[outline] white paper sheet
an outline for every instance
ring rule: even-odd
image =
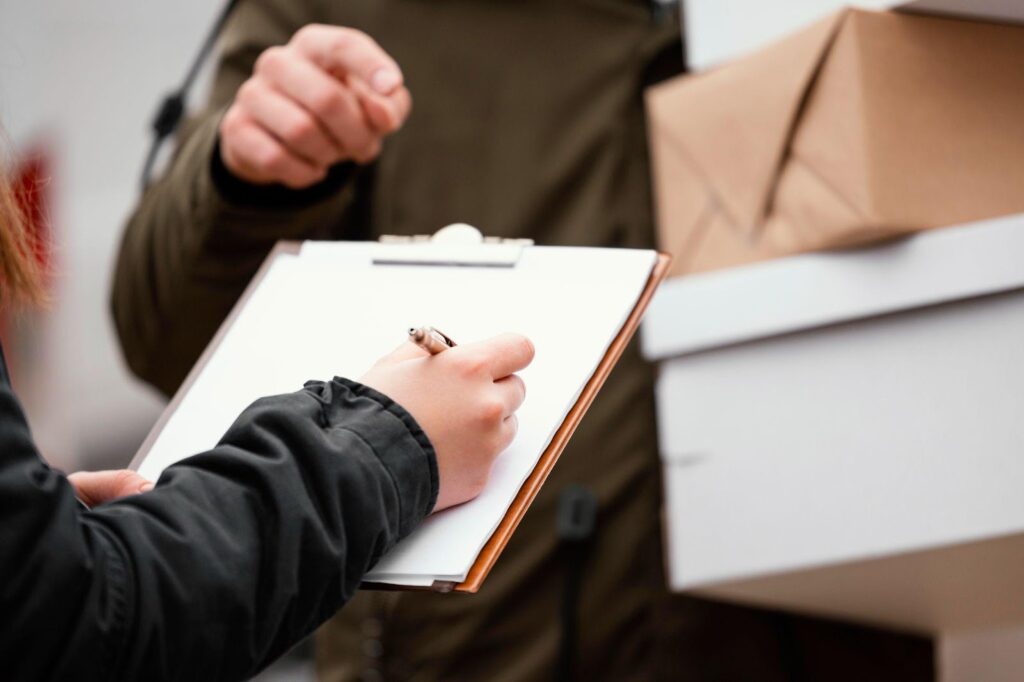
[[[154,480],[164,468],[191,454],[213,447],[240,412],[258,397],[298,390],[307,379],[328,379],[336,374],[357,379],[378,357],[401,343],[409,326],[434,325],[462,344],[508,330],[528,335],[538,349],[533,364],[521,374],[527,385],[527,398],[519,413],[520,430],[515,441],[498,459],[485,492],[472,502],[434,515],[383,558],[367,579],[372,581],[423,584],[424,576],[463,579],[631,312],[648,279],[657,257],[654,251],[541,247],[527,249],[516,268],[485,268],[371,265],[370,244],[306,243],[300,255],[279,257],[140,465],[140,474]]]

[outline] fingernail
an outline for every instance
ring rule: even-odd
[[[370,86],[377,92],[384,95],[389,94],[399,85],[401,79],[398,73],[392,69],[384,67],[376,71],[371,78]]]
[[[147,492],[154,488],[154,484],[147,481],[139,486],[138,492],[142,493]]]

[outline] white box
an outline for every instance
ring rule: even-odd
[[[758,49],[846,6],[875,10],[894,9],[997,21],[1024,22],[1024,2],[1016,0],[779,0],[772,2],[761,0],[683,0],[683,25],[686,38],[688,64],[692,70],[702,70]]]
[[[881,247],[843,252],[812,254],[674,280],[664,286],[649,310],[643,336],[645,355],[662,363],[658,388],[660,437],[665,469],[668,556],[672,587],[713,596],[929,632],[944,632],[1024,622],[1024,356],[1024,215],[933,231]]]

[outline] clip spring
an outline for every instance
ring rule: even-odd
[[[433,235],[415,235],[411,236],[389,235],[380,236],[378,245],[373,254],[373,263],[396,265],[404,264],[429,265],[511,267],[517,263],[523,249],[534,244],[532,239],[506,239],[495,237],[484,237],[477,228],[463,223],[457,223],[445,227]]]

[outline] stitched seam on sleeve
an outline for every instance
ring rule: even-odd
[[[405,519],[403,507],[402,496],[397,483],[391,471],[378,451],[368,440],[356,431],[344,425],[339,425],[334,427],[351,434],[366,445],[374,455],[382,468],[385,470],[392,485],[398,505],[398,527],[399,533],[405,524]]]
[[[440,478],[438,467],[436,450],[429,438],[412,415],[388,396],[379,392],[372,388],[363,384],[339,377],[335,377],[333,383],[339,384],[347,390],[359,397],[371,400],[400,422],[415,442],[419,445],[425,456],[425,463],[430,489],[424,515],[429,515],[435,506],[440,490]]]
[[[304,395],[312,399],[317,403],[318,409],[318,426],[322,429],[327,429],[331,428],[331,423],[327,408],[329,404],[322,397],[312,390],[313,386],[319,388],[323,385],[319,382],[311,382],[297,392],[300,395]]]
[[[107,640],[103,656],[103,666],[110,678],[118,678],[117,672],[128,643],[129,621],[133,609],[129,604],[129,596],[135,593],[134,574],[128,569],[129,563],[128,553],[120,538],[102,523],[93,523],[90,527],[105,539],[111,549],[111,562],[107,570],[107,575],[114,605],[115,631],[116,636]]]
[[[427,500],[428,507],[425,511],[428,516],[436,504],[440,486],[439,471],[437,471],[436,451],[423,430],[414,420],[405,410],[392,401],[385,408],[387,412],[395,417],[407,430],[409,434],[419,446],[424,453],[423,464],[426,469],[427,476],[431,490]]]

